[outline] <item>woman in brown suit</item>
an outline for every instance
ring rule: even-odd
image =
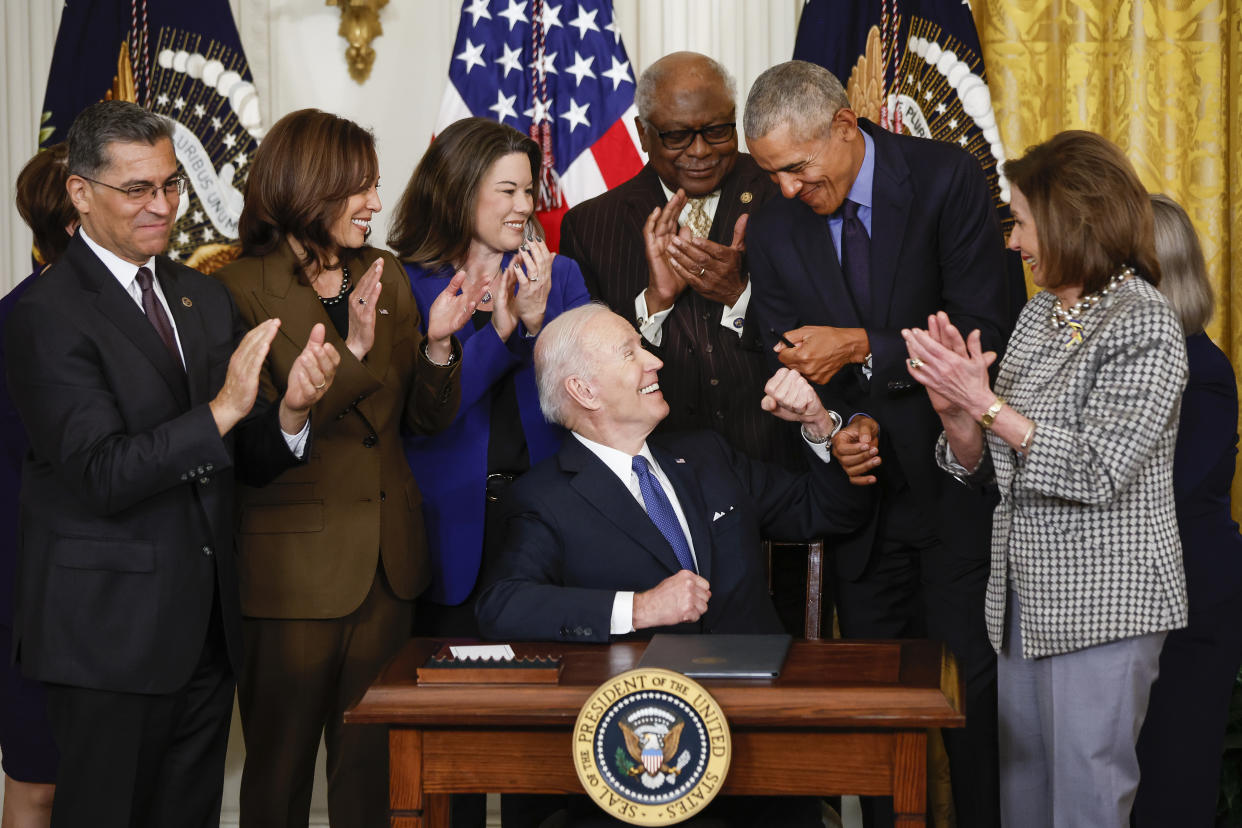
[[[400,427],[426,435],[450,425],[458,407],[460,346],[451,334],[468,320],[477,300],[460,292],[462,276],[455,277],[429,308],[425,338],[420,332],[420,316],[401,265],[390,255],[365,245],[372,216],[381,209],[373,135],[351,121],[309,108],[283,117],[272,128],[252,160],[239,227],[244,257],[219,272],[248,324],[278,316],[282,324],[265,366],[262,390],[273,400],[312,325],[322,321],[342,358],[335,382],[311,414],[316,426],[309,461],[265,488],[240,492],[240,564],[246,659],[239,685],[239,703],[247,752],[241,791],[241,826],[307,825],[314,765],[321,733],[327,745],[329,815],[332,826],[387,826],[387,751],[383,730],[342,725],[342,714],[411,632],[414,598],[427,586],[428,572],[420,493],[403,455]]]

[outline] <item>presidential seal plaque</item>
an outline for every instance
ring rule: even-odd
[[[700,814],[722,787],[731,761],[731,740],[728,724],[718,703],[703,687],[680,673],[654,667],[622,672],[597,688],[581,709],[574,728],[573,757],[577,774],[588,796],[612,816],[630,824],[644,826],[673,825]]]

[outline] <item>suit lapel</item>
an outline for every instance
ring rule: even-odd
[[[282,243],[273,254],[261,258],[262,276],[260,294],[256,297],[267,318],[279,318],[281,323],[278,335],[290,340],[300,350],[305,344],[315,323],[322,322],[325,326],[325,341],[333,344],[339,352],[344,352],[345,343],[326,313],[313,288],[299,285],[294,254],[286,243]]]
[[[562,470],[571,475],[570,484],[602,517],[652,555],[672,574],[681,569],[672,548],[628,489],[604,463],[571,434],[566,436],[558,456]]]
[[[713,560],[710,527],[708,523],[707,511],[698,480],[689,464],[681,457],[649,443],[653,455],[664,473],[669,478],[689,527],[699,574],[710,582]]]
[[[862,315],[881,326],[887,323],[894,293],[902,245],[911,209],[911,202],[908,183],[909,170],[904,158],[889,142],[887,134],[881,135],[879,130],[865,120],[862,124],[873,140],[876,154],[874,169],[872,200],[872,224],[871,263],[872,307]]]
[[[185,364],[185,373],[189,388],[191,406],[207,401],[210,396],[210,370],[206,345],[207,339],[200,314],[194,310],[196,296],[191,295],[189,289],[173,268],[161,260],[157,260],[158,276],[175,323]]]
[[[794,226],[787,237],[798,241],[790,246],[799,258],[806,276],[805,283],[810,284],[824,307],[830,311],[830,320],[815,320],[819,324],[829,323],[838,326],[858,326],[860,322],[851,297],[846,289],[844,275],[829,232],[826,218],[799,204],[800,209],[794,211]]]
[[[143,311],[112,274],[80,237],[75,237],[64,257],[76,267],[83,288],[96,295],[95,303],[101,314],[133,343],[161,376],[180,405],[187,409],[190,403],[184,368],[174,360]]]

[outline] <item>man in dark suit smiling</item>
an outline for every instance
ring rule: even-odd
[[[706,633],[778,632],[780,627],[767,592],[759,531],[778,531],[792,539],[852,530],[866,518],[869,490],[851,486],[827,452],[840,418],[825,409],[807,382],[795,372],[782,368],[767,384],[762,408],[783,419],[801,423],[803,438],[813,453],[810,474],[796,475],[733,450],[714,432],[647,438],[668,412],[657,377],[662,361],[641,347],[638,333],[625,320],[596,303],[565,312],[543,330],[536,346],[535,365],[544,416],[571,429],[559,453],[533,468],[511,488],[506,538],[501,562],[476,606],[480,628],[486,637],[605,642],[619,636],[664,631]]]
[[[984,630],[983,603],[989,564],[991,502],[986,495],[961,487],[935,467],[933,451],[941,426],[926,394],[907,372],[901,328],[925,326],[928,315],[944,309],[961,331],[981,330],[984,347],[1000,352],[1010,333],[1011,286],[999,226],[981,169],[972,156],[950,144],[890,133],[854,115],[839,81],[821,66],[793,60],[763,72],[746,101],[745,133],[752,155],[783,191],[752,218],[747,240],[756,315],[780,361],[818,385],[825,403],[847,414],[865,410],[885,430],[879,437],[850,427],[837,439],[834,454],[859,483],[879,489],[878,509],[864,528],[836,546],[836,596],[842,634],[862,638],[930,637],[945,641],[955,654],[966,681],[967,728],[944,734],[953,772],[957,820],[962,827],[999,825],[997,784],[996,661]],[[892,820],[877,812],[877,825]]]
[[[280,320],[270,320],[244,334],[224,286],[163,256],[185,181],[176,167],[170,122],[131,103],[107,100],[84,109],[69,131],[68,191],[82,225],[61,259],[32,285],[9,317],[5,341],[10,391],[31,439],[23,476],[14,648],[26,674],[47,683],[49,716],[61,755],[52,825],[115,828],[218,825],[234,679],[240,658],[240,616],[233,535],[233,475],[258,486],[296,463],[307,449],[310,410],[332,381],[339,358],[319,326],[289,374],[288,391],[277,405],[255,407],[260,371]]]

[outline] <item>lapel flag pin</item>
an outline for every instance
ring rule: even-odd
[[[192,300],[186,296],[181,297],[181,301],[184,307],[189,308],[193,306]]]
[[[685,464],[686,461],[682,458],[677,458],[676,457],[675,462],[679,464]]]
[[[741,203],[745,204],[749,204],[753,199],[753,195],[750,191],[745,191],[740,194],[740,199]]]

